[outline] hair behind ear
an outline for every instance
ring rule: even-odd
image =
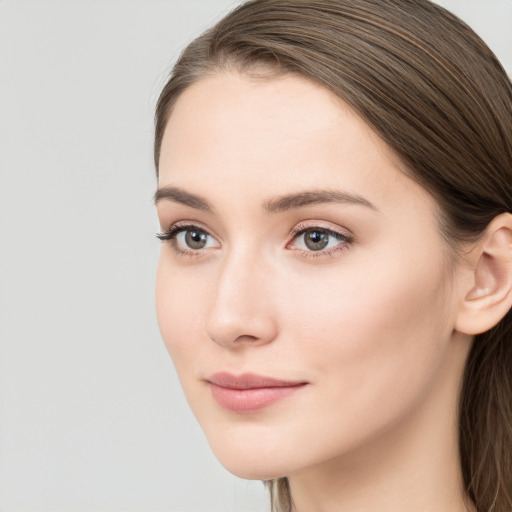
[[[494,218],[468,256],[471,260],[469,287],[466,291],[456,324],[456,329],[467,334],[476,335],[466,365],[460,401],[459,438],[462,469],[467,492],[480,512],[507,512],[512,510],[512,290],[512,214],[504,213]]]
[[[271,511],[274,512],[292,512],[292,501],[288,478],[283,477],[271,480],[265,482],[269,489],[270,493]]]
[[[461,394],[459,423],[461,463],[466,490],[480,512],[503,512],[512,510],[512,399],[512,311],[509,311],[501,322],[488,332],[476,336],[466,366]]]

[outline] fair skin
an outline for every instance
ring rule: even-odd
[[[463,327],[475,319],[466,306],[468,296],[478,303],[484,293],[475,289],[474,270],[481,252],[468,253],[474,262],[457,263],[438,230],[435,200],[420,186],[402,172],[393,153],[347,105],[324,89],[295,75],[260,80],[225,71],[200,80],[183,92],[175,105],[163,138],[159,170],[158,216],[163,233],[175,226],[173,237],[162,244],[157,280],[157,313],[162,336],[173,359],[188,400],[217,457],[227,469],[244,478],[265,479],[288,476],[296,512],[364,512],[375,511],[454,512],[471,510],[463,493],[457,445],[457,406],[461,377],[474,332]],[[210,376],[223,371],[235,377],[249,373],[298,384],[286,397],[252,409],[237,398],[231,409],[216,398]],[[490,288],[483,271],[481,289]]]

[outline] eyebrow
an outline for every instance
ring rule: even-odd
[[[264,210],[268,213],[278,213],[307,206],[318,204],[333,203],[361,205],[377,211],[379,210],[369,201],[361,196],[345,192],[333,190],[313,190],[280,196],[266,201],[263,205]],[[167,200],[209,213],[214,212],[210,203],[202,197],[188,192],[178,187],[170,186],[158,188],[154,196],[155,204],[163,200]]]
[[[154,196],[154,200],[155,204],[163,200],[167,200],[188,206],[195,209],[206,212],[212,212],[212,208],[209,202],[205,199],[197,195],[188,192],[178,187],[170,186],[167,186],[158,188]]]
[[[376,207],[369,201],[361,196],[345,192],[333,190],[315,190],[282,196],[268,201],[264,203],[264,209],[270,213],[276,213],[311,205],[327,203],[336,203],[361,205],[372,209],[378,211]]]

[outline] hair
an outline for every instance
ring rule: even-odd
[[[454,15],[427,0],[253,0],[244,3],[188,45],[175,65],[157,103],[154,154],[157,173],[162,139],[172,108],[180,94],[192,84],[211,74],[228,71],[267,76],[290,73],[302,76],[330,90],[350,106],[397,154],[405,172],[432,194],[439,207],[440,230],[455,255],[468,243],[479,239],[494,216],[512,211],[512,84],[494,54],[470,28]],[[465,490],[479,512],[510,512],[512,508],[512,314],[510,310],[496,327],[475,337],[466,365],[461,387],[459,415],[459,450]],[[292,502],[287,478],[280,478],[269,482],[273,512],[291,512]]]

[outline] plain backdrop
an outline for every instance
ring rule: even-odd
[[[214,459],[184,400],[171,362],[159,337],[154,311],[153,286],[158,247],[154,234],[158,228],[151,201],[156,184],[151,154],[153,108],[171,64],[185,44],[236,3],[228,0],[0,0],[0,491],[1,512],[159,512],[252,512],[269,510],[262,482],[245,482],[227,473]],[[480,33],[512,73],[512,0],[448,0],[441,2],[462,17]]]

